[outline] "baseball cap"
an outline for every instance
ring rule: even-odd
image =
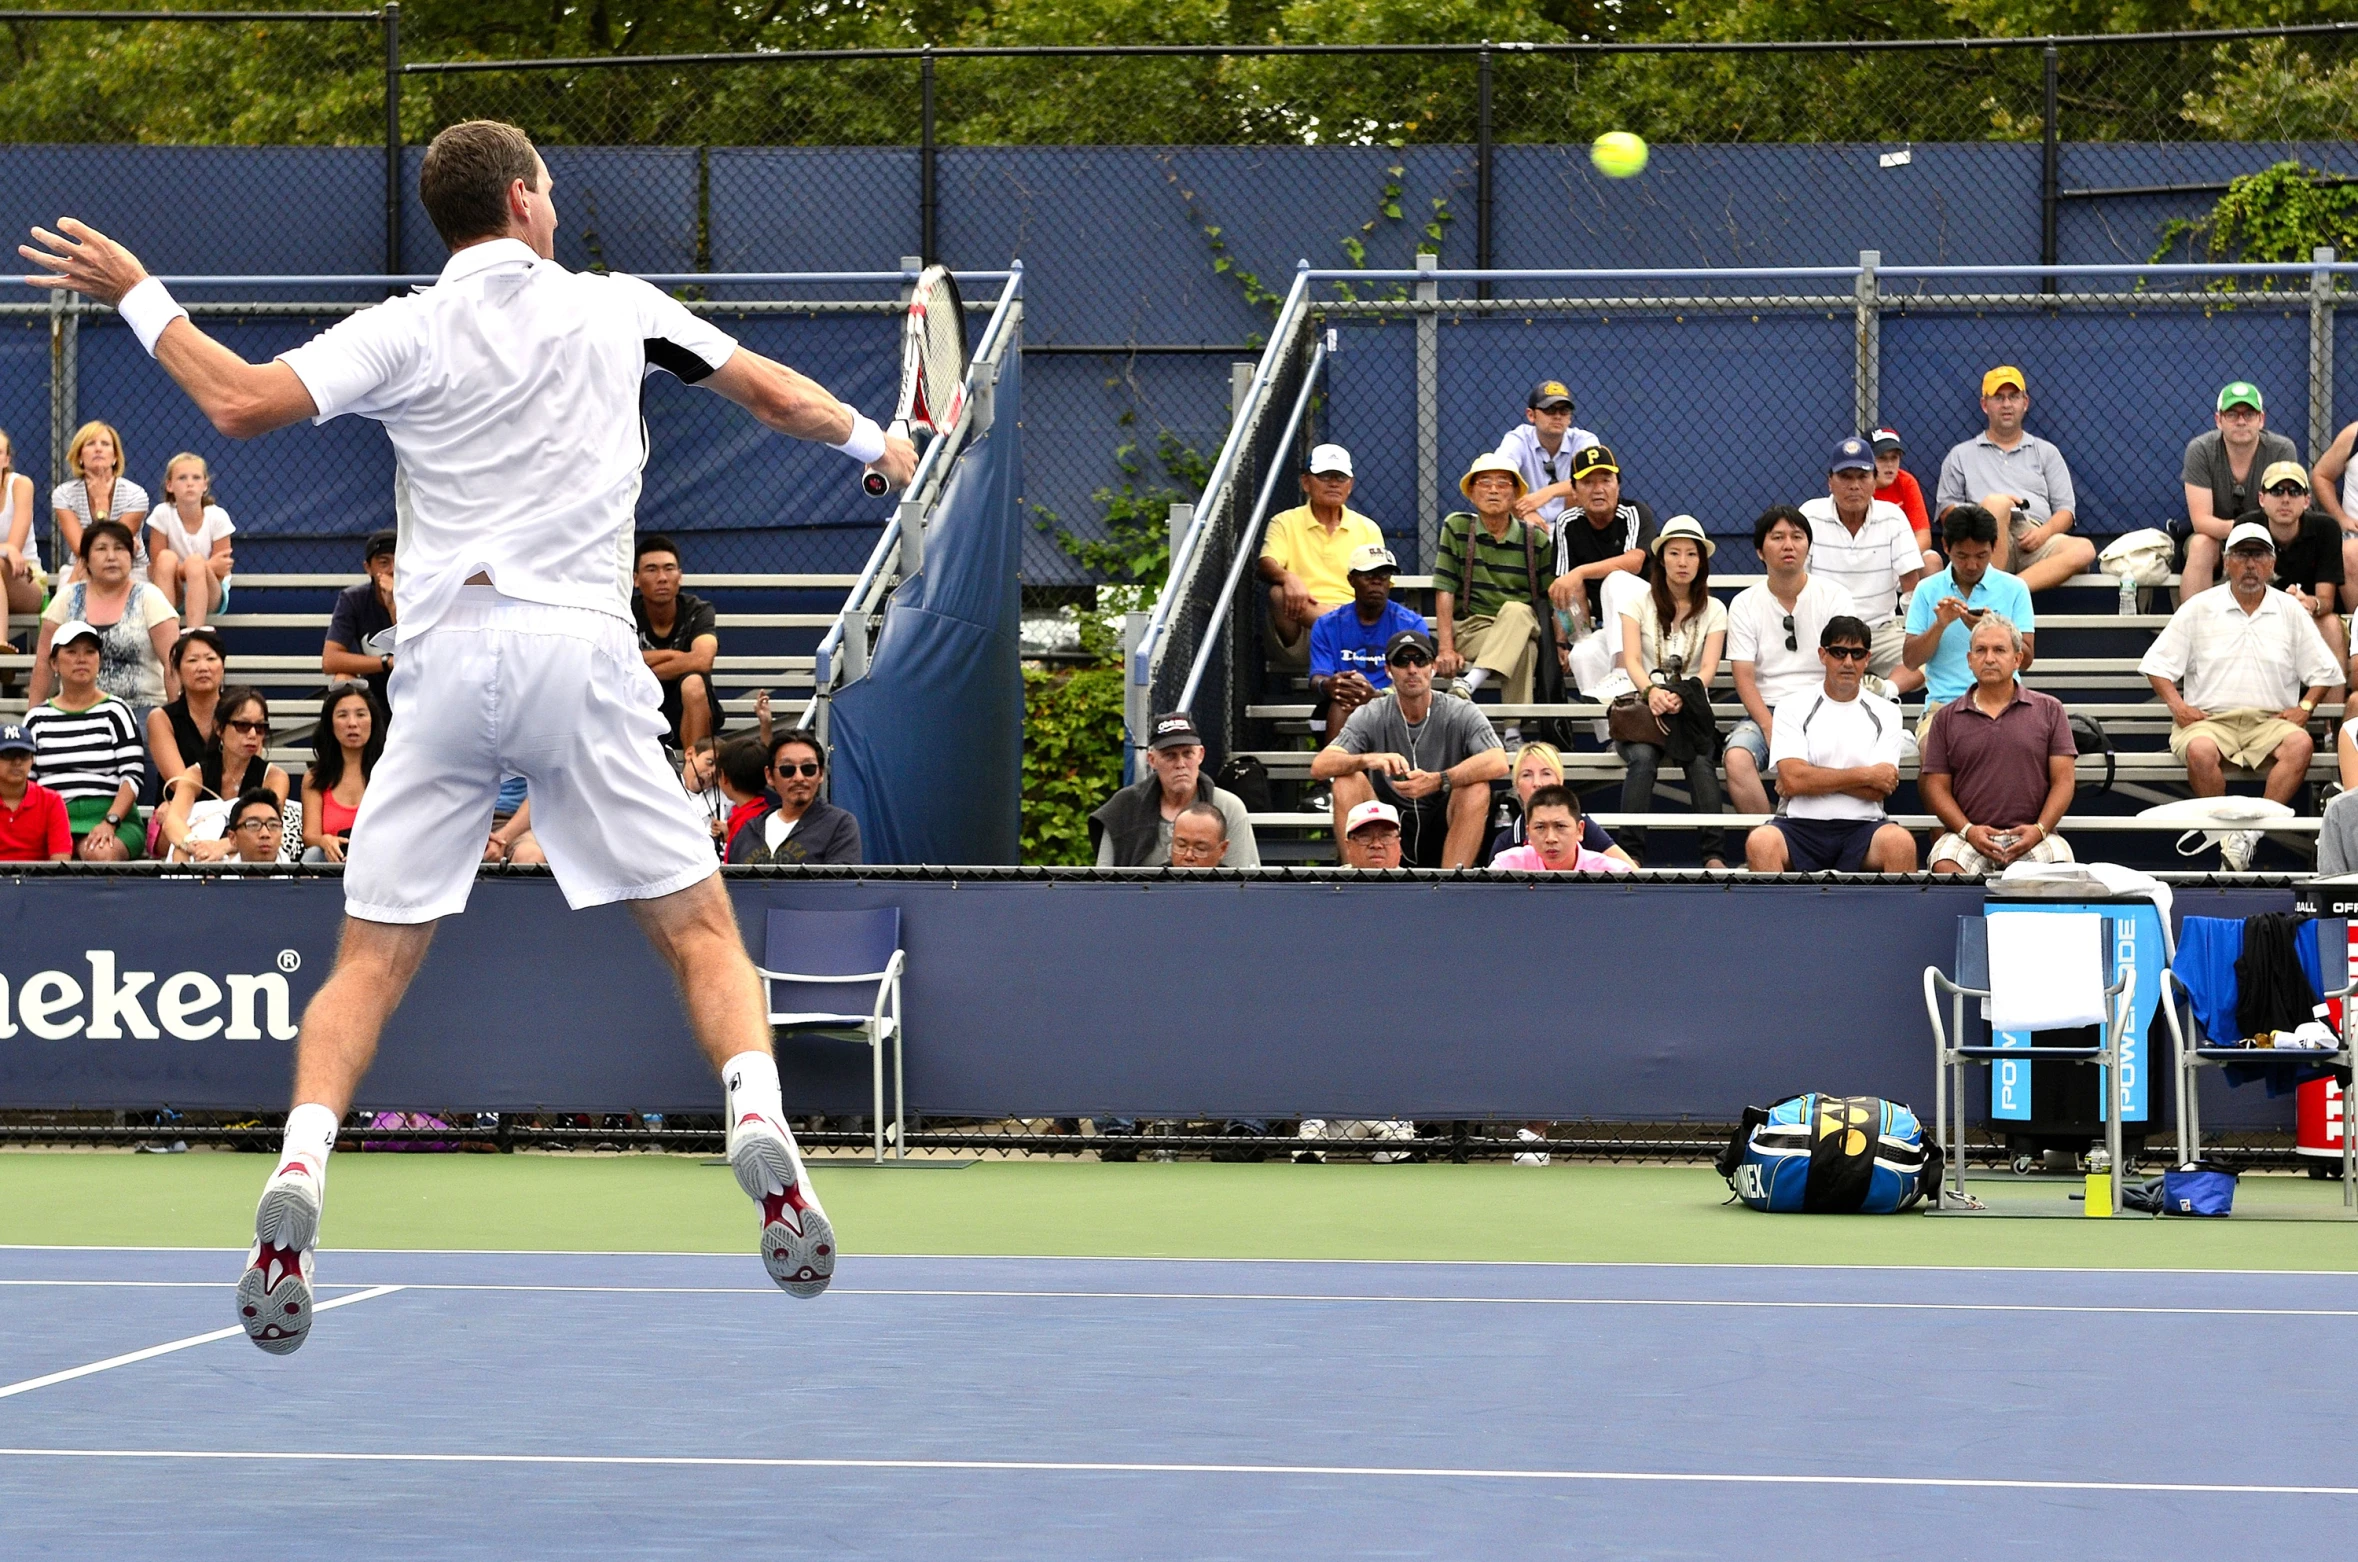
[[[1691,515],[1682,514],[1665,521],[1651,545],[1651,550],[1658,555],[1667,542],[1674,539],[1683,539],[1696,542],[1707,559],[1716,553],[1716,545],[1706,534],[1700,522]]]
[[[2009,384],[2027,393],[2027,383],[2020,368],[2010,365],[2001,365],[1991,369],[1983,375],[1981,394],[1985,396],[1993,395],[1998,389]]]
[[[2275,540],[2267,527],[2259,522],[2247,522],[2237,523],[2231,530],[2226,541],[2226,550],[2232,552],[2240,546],[2251,544],[2262,546],[2273,552],[2276,547]]]
[[[1866,440],[1853,436],[1836,442],[1829,459],[1828,473],[1850,470],[1872,471],[1875,464],[1874,451]]]
[[[1404,629],[1395,633],[1386,644],[1384,660],[1387,665],[1393,664],[1396,657],[1405,648],[1414,647],[1422,652],[1426,660],[1434,660],[1437,656],[1435,641],[1422,630]]]
[[[100,632],[88,623],[80,620],[68,620],[61,623],[53,636],[51,644],[51,655],[77,640],[86,639],[98,644],[103,644]]]
[[[382,555],[389,556],[396,553],[397,533],[391,529],[384,529],[369,534],[364,547],[364,563]]]
[[[1184,746],[1201,746],[1201,738],[1191,717],[1185,712],[1172,712],[1155,717],[1151,725],[1150,749],[1158,751]]]
[[[2218,393],[2216,410],[2221,413],[2237,406],[2247,406],[2255,411],[2264,412],[2264,402],[2261,393],[2256,386],[2249,382],[2239,380],[2225,385]]]
[[[1894,428],[1886,426],[1875,429],[1870,437],[1869,442],[1876,451],[1897,450],[1904,448],[1900,435]]]
[[[1326,474],[1353,475],[1353,468],[1348,451],[1338,444],[1329,443],[1315,446],[1310,454],[1305,470],[1313,474]]]
[[[1561,404],[1566,410],[1573,410],[1574,403],[1567,386],[1563,382],[1551,379],[1541,381],[1534,385],[1527,399],[1527,407],[1534,409],[1548,408]]]
[[[1489,451],[1476,458],[1460,481],[1461,492],[1470,499],[1472,484],[1477,476],[1495,472],[1512,478],[1515,484],[1518,498],[1528,492],[1528,483],[1517,464],[1502,451]]]
[[[2304,492],[2309,491],[2311,486],[2306,470],[2296,461],[2279,461],[2269,465],[2262,474],[2260,489],[2264,492],[2284,481],[2297,482]]]
[[[1361,544],[1353,550],[1348,563],[1348,574],[1368,574],[1397,570],[1398,562],[1391,550],[1379,544]]]
[[[1598,471],[1611,471],[1617,474],[1621,472],[1611,448],[1601,445],[1591,445],[1574,454],[1570,474],[1573,480],[1577,480]]]
[[[1374,823],[1388,823],[1397,828],[1400,822],[1399,813],[1393,806],[1378,800],[1369,799],[1354,806],[1346,817],[1346,836],[1356,834],[1361,828]]]
[[[18,723],[0,724],[0,754],[11,753],[36,753],[36,745],[23,725]]]

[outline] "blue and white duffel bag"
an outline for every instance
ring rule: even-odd
[[[1716,1166],[1740,1200],[1755,1211],[1888,1214],[1906,1210],[1938,1186],[1943,1156],[1909,1107],[1875,1097],[1845,1097],[1811,1093],[1787,1098],[1765,1109],[1750,1107]]]

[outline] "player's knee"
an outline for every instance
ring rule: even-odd
[[[1770,873],[1783,871],[1788,861],[1786,845],[1783,834],[1772,826],[1756,826],[1747,836],[1745,846],[1747,865],[1752,872]]]

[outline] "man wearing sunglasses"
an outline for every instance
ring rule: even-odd
[[[1908,831],[1887,819],[1883,802],[1900,782],[1901,720],[1897,704],[1861,690],[1873,636],[1862,619],[1845,613],[1828,620],[1819,636],[1818,657],[1824,670],[1821,687],[1789,696],[1776,708],[1771,755],[1783,803],[1777,819],[1752,831],[1746,845],[1748,865],[1754,872],[1913,872],[1917,865],[1916,843]]]
[[[819,798],[825,772],[825,758],[815,734],[799,728],[779,733],[772,741],[766,778],[776,805],[756,814],[735,831],[725,859],[732,864],[860,864],[863,860],[858,822],[852,814]]]
[[[1491,782],[1505,778],[1509,767],[1499,735],[1471,701],[1433,696],[1437,647],[1421,629],[1396,633],[1384,654],[1393,687],[1357,709],[1312,761],[1312,779],[1332,783],[1337,841],[1347,839],[1346,822],[1364,802],[1379,801],[1396,810],[1406,866],[1429,868],[1470,867],[1480,847],[1491,804]]]

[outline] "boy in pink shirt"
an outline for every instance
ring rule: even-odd
[[[1576,795],[1562,785],[1538,787],[1525,806],[1526,845],[1499,853],[1489,865],[1492,869],[1524,871],[1631,873],[1629,863],[1581,847],[1581,810]]]

